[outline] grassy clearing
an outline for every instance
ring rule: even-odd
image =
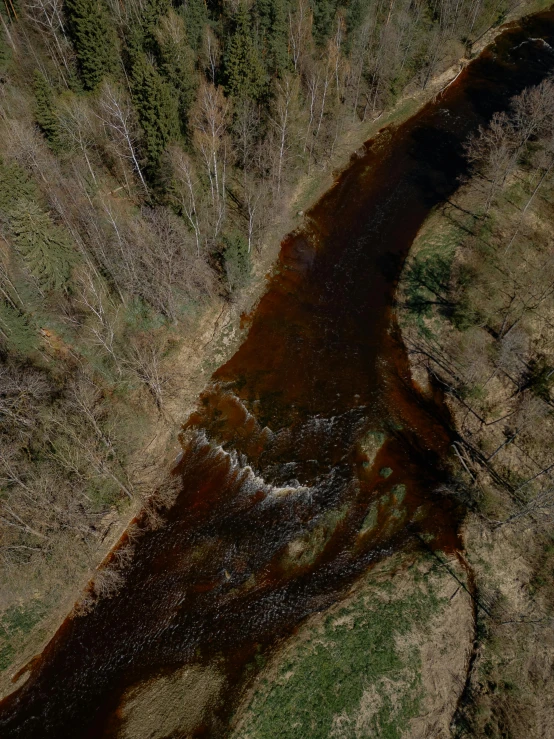
[[[458,225],[443,219],[438,229],[436,220],[432,215],[419,234],[417,252],[407,265],[403,275],[403,301],[406,311],[404,319],[415,323],[420,332],[431,338],[437,334],[437,319],[451,316],[455,302],[451,293],[451,273],[456,251],[463,233]]]
[[[312,739],[362,737],[374,736],[382,739],[401,739],[410,721],[426,710],[427,687],[422,664],[428,659],[421,653],[425,643],[433,639],[433,624],[442,620],[451,603],[444,589],[449,577],[445,570],[438,571],[435,562],[423,557],[399,574],[394,575],[401,558],[395,557],[386,565],[367,575],[351,597],[322,616],[318,615],[308,622],[280,656],[262,673],[247,707],[243,707],[233,739],[295,739],[308,736]]]
[[[378,453],[386,441],[386,434],[380,431],[369,431],[366,435],[360,442],[360,449],[366,458],[363,463],[364,468],[370,469],[374,463]]]
[[[43,618],[47,608],[45,603],[37,600],[28,604],[8,608],[2,615],[0,622],[0,670],[4,669],[10,665],[21,643],[32,630]]]

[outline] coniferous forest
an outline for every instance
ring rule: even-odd
[[[236,301],[247,287],[255,261],[264,253],[273,222],[290,203],[292,191],[302,177],[325,170],[343,134],[377,117],[405,94],[426,88],[431,80],[464,55],[470,45],[511,10],[510,0],[125,0],[2,0],[0,44],[0,553],[2,573],[0,608],[11,635],[0,648],[0,670],[9,666],[16,657],[19,636],[39,622],[53,605],[55,589],[75,584],[83,567],[94,565],[110,511],[120,511],[145,493],[129,462],[129,451],[145,443],[152,416],[165,414],[163,361],[216,301]]]

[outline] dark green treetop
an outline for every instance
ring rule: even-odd
[[[245,98],[259,100],[266,89],[266,74],[252,39],[251,17],[249,11],[243,1],[237,10],[233,19],[233,30],[226,50],[224,67],[225,89],[228,95],[239,100]]]
[[[313,12],[313,34],[315,42],[320,45],[324,44],[331,34],[333,29],[333,23],[336,13],[339,4],[337,0],[311,0],[310,4]]]
[[[48,290],[59,290],[65,288],[69,281],[72,266],[77,261],[77,256],[66,233],[53,222],[48,214],[35,202],[21,200],[12,210],[9,229],[13,236],[14,245],[29,271],[43,289]]]
[[[38,189],[23,169],[18,164],[6,164],[0,158],[0,219],[6,221],[10,216],[12,210],[20,200],[36,200],[38,197]]]
[[[287,24],[288,0],[256,0],[254,10],[257,21],[263,59],[270,74],[276,74],[280,76],[290,68],[291,61],[288,51],[288,28]]]
[[[178,111],[179,97],[172,85],[163,79],[152,63],[148,59],[145,54],[141,54],[136,60],[133,69],[131,83],[133,102],[137,111],[140,124],[144,133],[144,153],[148,160],[148,167],[151,175],[156,171],[165,148],[171,140],[177,138],[179,134],[179,116]]]
[[[7,344],[8,349],[19,354],[31,354],[39,345],[39,338],[37,332],[33,329],[25,315],[6,302],[0,300],[0,344]]]
[[[90,90],[95,89],[106,74],[115,74],[118,66],[117,38],[114,26],[103,0],[65,0],[65,12],[68,22],[68,30],[76,52],[80,74],[85,89]]]
[[[160,20],[163,16],[167,15],[171,8],[171,4],[170,0],[147,0],[143,7],[140,16],[133,23],[127,38],[127,51],[133,64],[138,54],[142,52],[152,55],[155,59],[159,57],[159,49],[157,31]]]
[[[209,21],[207,8],[204,0],[185,0],[179,10],[185,22],[188,41],[192,49],[197,53],[201,50],[205,28]]]
[[[0,69],[4,69],[8,62],[10,57],[9,48],[6,42],[5,37],[3,30],[0,30]]]
[[[34,75],[33,85],[35,100],[35,107],[34,111],[35,119],[40,129],[46,138],[51,148],[55,151],[60,149],[59,127],[58,120],[55,114],[54,107],[54,93],[48,81],[39,70],[35,70]]]
[[[172,11],[162,18],[156,31],[157,42],[159,47],[160,65],[160,71],[178,93],[179,105],[179,116],[183,133],[185,133],[188,119],[188,112],[194,100],[198,82],[198,77],[195,67],[195,55],[188,43],[184,22],[181,16]]]

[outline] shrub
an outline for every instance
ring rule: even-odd
[[[246,239],[241,234],[236,234],[225,238],[225,247],[223,253],[225,269],[229,285],[230,291],[233,292],[241,288],[248,282],[251,272],[251,260]]]

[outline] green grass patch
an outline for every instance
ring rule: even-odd
[[[36,601],[27,605],[17,606],[10,606],[0,618],[0,671],[7,669],[13,661],[17,653],[18,646],[23,638],[30,633],[35,626],[39,623],[46,613],[46,605],[42,602]]]
[[[370,507],[368,512],[363,522],[360,530],[360,534],[363,534],[374,529],[377,525],[379,516],[379,510],[378,503],[374,502]]]
[[[370,592],[362,590],[354,599],[329,613],[323,624],[315,627],[307,640],[301,640],[297,649],[289,652],[280,665],[276,676],[263,680],[249,707],[243,723],[233,735],[233,739],[305,739],[327,739],[332,736],[344,738],[363,736],[385,739],[400,739],[410,718],[418,714],[423,694],[420,673],[420,655],[418,646],[404,639],[416,624],[426,623],[447,601],[438,598],[429,587],[414,588],[400,597],[396,596],[393,585],[387,582],[372,586]]]
[[[392,489],[392,493],[395,499],[395,502],[398,504],[402,503],[405,497],[406,493],[406,486],[403,484],[397,484]]]

